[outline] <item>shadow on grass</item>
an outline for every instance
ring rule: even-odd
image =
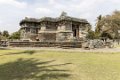
[[[24,54],[24,53],[32,55],[33,54],[37,51],[34,50],[24,50],[26,51],[15,53],[11,53],[14,54]]]
[[[0,80],[54,80],[52,79],[59,80],[57,79],[63,80],[67,79],[71,76],[70,71],[71,70],[61,69],[60,70],[60,66],[64,68],[66,64],[67,65],[72,63],[59,64],[51,65],[49,64],[53,62],[56,60],[46,61],[40,61],[33,59],[18,59],[17,61],[13,62],[11,62],[0,65]]]
[[[31,55],[37,52],[34,50],[24,50],[26,51],[12,53],[9,53],[1,55],[0,56],[8,55],[21,54],[29,54]]]

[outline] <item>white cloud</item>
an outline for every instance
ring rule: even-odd
[[[110,0],[111,2],[119,4],[120,2],[119,0]]]
[[[3,21],[0,21],[0,25],[2,22]]]
[[[55,17],[59,16],[60,12],[64,11],[68,13],[69,17],[70,16],[81,18],[85,18],[86,19],[94,26],[96,18],[96,17],[100,15],[100,14],[105,15],[115,10],[119,10],[120,8],[120,0],[33,0],[31,3],[31,0],[0,0],[0,13],[1,17],[0,20],[2,20],[2,24],[1,22],[0,26],[5,26],[7,27],[0,28],[0,30],[5,28],[12,32],[15,30],[17,30],[19,25],[19,21],[23,18],[28,15],[32,17],[39,18],[45,16],[50,16]],[[9,24],[11,25],[6,25]]]
[[[54,0],[49,0],[49,2],[48,0],[49,4],[55,4],[57,2]]]
[[[44,8],[40,7],[41,8],[36,8],[35,11],[37,13],[45,14],[49,14],[53,12],[48,8]]]
[[[24,2],[20,2],[16,0],[0,0],[0,4],[4,4],[2,5],[6,4],[14,6],[20,8],[25,8],[27,5],[28,4]]]

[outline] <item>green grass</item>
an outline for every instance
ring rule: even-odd
[[[26,50],[0,50],[0,80],[120,80],[120,53],[96,53],[78,52],[60,51],[41,50],[37,51],[31,50],[24,51]]]

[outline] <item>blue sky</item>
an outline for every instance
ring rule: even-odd
[[[101,14],[103,15],[110,14],[115,10],[120,10],[120,1],[118,0],[0,0],[0,31],[7,30],[11,33],[16,31],[20,28],[19,24],[20,20],[24,19],[26,17],[40,18],[46,16],[54,17],[58,17],[61,13],[63,11],[67,12],[69,16],[77,17],[80,18],[84,18],[88,20],[92,25],[94,27],[96,19],[96,17],[100,15]]]

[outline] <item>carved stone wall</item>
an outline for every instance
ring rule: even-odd
[[[38,35],[39,41],[56,41],[56,33],[39,33]]]
[[[37,23],[29,23],[27,22],[21,25],[22,26],[21,31],[21,39],[24,40],[30,40],[35,41],[39,30],[40,29],[40,25]]]
[[[56,41],[70,41],[72,39],[73,35],[73,33],[71,32],[61,32],[57,33]]]

